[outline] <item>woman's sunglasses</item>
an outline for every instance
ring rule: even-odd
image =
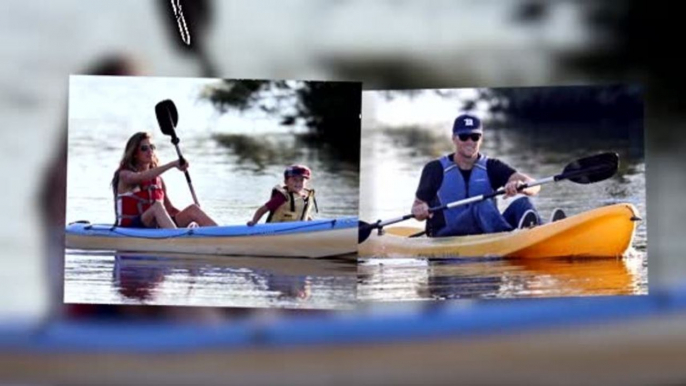
[[[471,133],[473,134],[459,134],[458,137],[460,141],[465,142],[469,139],[470,139],[475,142],[479,141],[481,137],[481,134],[475,133]]]
[[[149,144],[151,145],[141,145],[140,147],[140,151],[145,152],[147,152],[149,150],[153,150],[153,152],[156,148],[154,144]]]

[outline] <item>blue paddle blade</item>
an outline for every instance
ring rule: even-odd
[[[567,165],[561,174],[556,176],[555,180],[567,179],[576,183],[583,184],[588,184],[598,182],[610,178],[617,172],[619,165],[619,157],[617,153],[611,152],[607,152],[575,160]]]

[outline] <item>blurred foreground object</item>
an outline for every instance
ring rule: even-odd
[[[211,0],[156,0],[159,10],[163,18],[165,28],[174,48],[184,54],[195,55],[200,63],[202,77],[216,77],[218,73],[215,65],[210,58],[207,50],[206,37],[212,22],[214,8]]]
[[[64,251],[64,232],[66,205],[68,115],[66,113],[61,128],[61,140],[57,143],[57,147],[43,174],[44,178],[38,196],[45,244],[45,251],[48,261],[46,266],[48,271],[46,276],[49,283],[49,316],[63,316],[67,309],[71,309],[75,316],[82,315],[84,307],[78,306],[64,307],[63,302]],[[139,65],[126,55],[115,54],[103,57],[96,61],[83,71],[87,74],[115,76],[132,75],[140,72]]]
[[[215,327],[153,323],[56,323],[38,335],[27,333],[26,327],[6,326],[0,330],[0,378],[14,382],[89,384],[120,382],[174,384],[299,384],[491,384],[562,385],[585,384],[623,385],[679,384],[686,382],[686,368],[682,365],[686,351],[686,286],[677,289],[657,290],[646,296],[506,301],[492,301],[479,307],[428,307],[422,312],[383,312],[383,305],[367,315],[314,318],[285,317],[268,323],[250,321]]]

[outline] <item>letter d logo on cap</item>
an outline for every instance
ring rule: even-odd
[[[456,134],[463,133],[482,132],[481,122],[479,118],[468,114],[464,114],[457,117],[454,122],[453,127],[453,133]]]

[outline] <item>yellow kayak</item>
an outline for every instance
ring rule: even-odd
[[[360,257],[397,257],[401,256],[456,257],[462,256],[467,257],[490,256],[533,259],[556,257],[619,257],[625,255],[631,246],[639,218],[637,208],[629,203],[621,203],[601,207],[568,217],[561,220],[527,229],[518,229],[508,232],[480,235],[435,238],[421,237],[411,238],[407,236],[423,231],[419,228],[398,226],[384,228],[380,236],[377,231],[373,231],[368,239],[359,245],[358,252]]]

